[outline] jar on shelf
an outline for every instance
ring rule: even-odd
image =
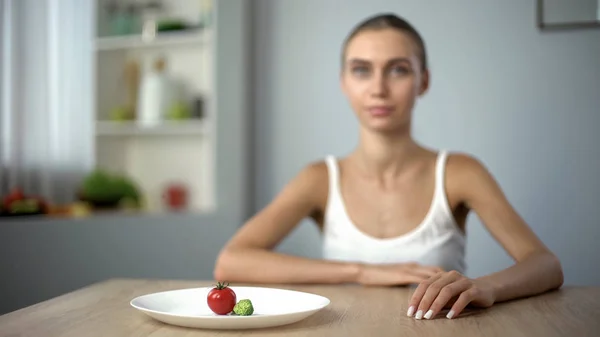
[[[106,6],[108,29],[108,35],[113,36],[129,35],[138,33],[139,28],[139,13],[136,6],[132,4],[126,5],[119,4],[117,1],[111,1]]]
[[[142,7],[141,11],[142,21],[142,39],[146,41],[151,41],[155,39],[158,31],[158,23],[161,18],[164,14],[164,4],[160,1],[150,1]]]

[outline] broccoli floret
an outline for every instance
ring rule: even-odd
[[[244,316],[248,316],[253,314],[254,310],[253,306],[250,300],[248,299],[242,299],[234,306],[233,311],[236,315]]]

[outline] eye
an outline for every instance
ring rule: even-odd
[[[361,77],[367,76],[369,73],[369,68],[366,66],[354,66],[350,69],[353,74],[358,76]]]
[[[408,67],[404,66],[393,66],[390,70],[391,74],[397,76],[402,76],[407,74],[411,71],[410,70]]]

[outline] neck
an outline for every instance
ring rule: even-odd
[[[413,140],[409,131],[390,134],[375,133],[367,130],[362,130],[361,132],[359,145],[355,152],[357,161],[362,169],[366,171],[369,175],[374,175],[383,179],[396,177],[410,162],[410,158],[415,155],[419,149],[418,144]]]

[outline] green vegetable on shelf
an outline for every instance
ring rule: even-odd
[[[131,180],[126,177],[108,173],[108,172],[98,169],[89,174],[84,180],[81,187],[80,194],[81,199],[92,203],[109,205],[112,204],[116,205],[125,200],[130,207],[134,204],[140,205],[140,193],[138,188]]]
[[[253,306],[250,300],[248,299],[242,299],[234,306],[233,311],[236,315],[245,316],[249,316],[253,314],[254,310]]]
[[[167,114],[167,118],[171,120],[184,120],[188,119],[192,117],[191,114],[190,108],[185,104],[181,102],[180,102],[173,104],[170,108]]]
[[[128,200],[132,200],[139,203],[139,194],[138,189],[133,182],[125,177],[120,177],[116,176],[113,181],[114,187],[120,194],[121,198],[127,198]]]

